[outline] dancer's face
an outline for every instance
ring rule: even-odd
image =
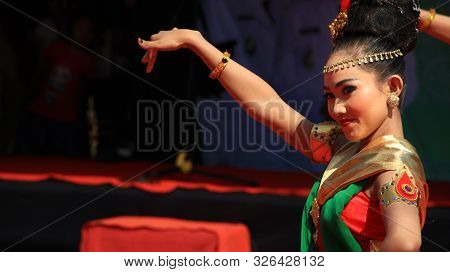
[[[330,116],[341,125],[342,130],[347,139],[351,141],[358,141],[367,137],[377,129],[388,116],[387,95],[386,86],[378,81],[377,76],[374,72],[366,71],[361,69],[356,66],[333,72],[324,74],[324,91],[328,104],[328,111]],[[352,58],[348,54],[336,52],[329,59],[326,65],[334,64]]]

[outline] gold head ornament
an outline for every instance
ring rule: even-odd
[[[348,11],[341,11],[329,26],[328,26],[330,30],[333,41],[333,44],[336,44],[337,39],[341,37],[342,35],[343,30],[347,24],[348,19],[347,12]]]
[[[323,67],[323,73],[328,73],[337,71],[342,70],[346,68],[354,67],[358,65],[370,64],[375,62],[391,60],[403,56],[403,54],[400,49],[398,49],[393,51],[381,52],[371,54],[361,57],[345,60],[335,64],[328,65]]]

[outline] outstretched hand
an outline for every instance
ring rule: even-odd
[[[153,67],[159,50],[164,51],[173,51],[182,48],[186,47],[187,35],[190,30],[173,28],[172,30],[168,31],[160,31],[159,33],[152,35],[149,41],[138,38],[138,43],[140,47],[147,51],[140,62],[147,64],[146,72],[149,73],[153,70]]]

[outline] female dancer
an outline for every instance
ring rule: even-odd
[[[140,47],[147,51],[142,61],[148,64],[147,73],[152,70],[158,50],[167,51],[188,48],[197,54],[212,70],[210,77],[218,80],[238,103],[255,119],[266,125],[306,156],[317,162],[328,163],[325,173],[316,181],[307,200],[303,213],[301,239],[301,251],[418,251],[421,244],[421,230],[425,221],[428,189],[422,164],[416,150],[404,137],[399,106],[404,84],[405,66],[403,57],[414,48],[420,9],[416,0],[391,1],[387,0],[342,0],[341,11],[330,27],[335,45],[324,68],[324,92],[328,102],[328,112],[335,122],[312,123],[284,102],[274,90],[263,80],[231,59],[229,54],[221,52],[205,40],[199,32],[185,29],[174,29],[170,31],[162,31],[152,36],[150,41],[138,40]]]

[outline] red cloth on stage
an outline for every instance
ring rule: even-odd
[[[92,186],[109,185],[124,188],[135,188],[152,193],[170,193],[178,189],[191,190],[204,190],[215,193],[234,193],[261,194],[307,197],[314,180],[307,173],[297,172],[265,171],[253,169],[235,168],[223,166],[195,166],[196,169],[220,175],[234,176],[246,180],[255,181],[257,186],[248,186],[224,179],[195,174],[170,174],[150,180],[136,180],[141,174],[164,169],[173,166],[168,164],[155,164],[151,162],[139,161],[105,162],[66,158],[10,156],[12,157],[0,157],[0,179],[9,181],[36,182],[52,179],[83,185]]]
[[[237,184],[232,181],[228,182],[226,180],[194,174],[172,174],[149,181],[135,181],[140,173],[164,169],[172,165],[160,164],[156,165],[151,162],[139,161],[103,162],[84,159],[76,159],[55,157],[2,156],[0,160],[0,180],[26,182],[38,182],[53,179],[80,185],[92,186],[109,185],[124,188],[135,188],[152,193],[170,193],[177,189],[194,190],[205,190],[215,193],[232,193],[241,192],[249,194],[263,194],[304,197],[308,196],[314,181],[312,177],[304,172],[282,171],[269,171],[221,166],[196,166],[194,168],[214,173],[233,176],[257,182],[259,186],[253,187]],[[450,190],[450,182],[429,181],[430,197],[427,207],[450,207],[450,199],[447,194]]]
[[[117,217],[97,220],[86,223],[82,229],[82,235],[80,251],[101,252],[212,252],[216,251],[225,252],[246,252],[251,251],[250,235],[247,227],[244,224],[191,221],[168,218],[127,216]]]

